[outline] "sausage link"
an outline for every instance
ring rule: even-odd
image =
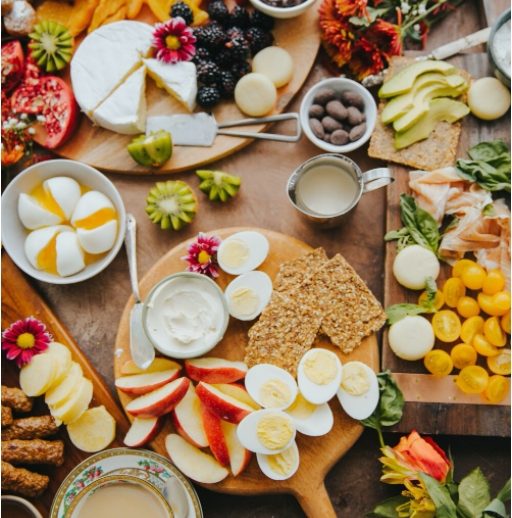
[[[40,439],[26,440],[21,440],[16,439],[12,440],[2,441],[2,459],[13,464],[48,464],[58,466],[62,465],[64,460],[64,443],[61,441],[48,441]]]
[[[1,401],[2,405],[8,406],[15,411],[22,412],[30,412],[32,409],[33,402],[21,389],[14,387],[9,387],[2,385],[1,388]]]
[[[13,492],[25,497],[33,498],[41,495],[47,487],[49,482],[49,477],[36,473],[30,471],[26,469],[14,467],[10,463],[2,461],[1,464],[1,477],[2,491]]]
[[[1,408],[1,426],[4,427],[12,426],[13,422],[12,409],[8,407],[2,405]],[[2,432],[3,434],[3,429]]]
[[[1,440],[6,441],[16,439],[20,439],[27,440],[47,437],[56,433],[59,428],[53,417],[49,415],[38,416],[16,419],[13,420],[9,428],[3,429],[1,433]]]

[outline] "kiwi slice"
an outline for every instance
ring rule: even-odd
[[[37,65],[47,72],[54,72],[62,69],[68,64],[71,59],[73,51],[73,37],[70,33],[67,27],[57,22],[49,20],[44,20],[34,26],[33,31],[29,36],[31,40],[28,46],[30,49],[32,58],[36,61]]]
[[[199,186],[200,190],[207,194],[210,200],[225,202],[237,194],[241,184],[241,178],[237,176],[231,175],[221,171],[213,170],[197,170],[196,173],[198,177],[202,180]]]
[[[197,199],[194,193],[188,184],[179,180],[175,181],[157,182],[150,190],[146,200],[147,204],[145,209],[151,220],[154,224],[159,224],[162,229],[168,229],[179,230],[192,222],[196,214],[198,207]]]
[[[128,151],[134,160],[140,165],[158,167],[162,165],[171,158],[173,149],[171,134],[167,131],[163,130],[159,130],[148,135],[142,135],[135,137],[127,147]]]

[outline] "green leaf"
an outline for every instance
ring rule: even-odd
[[[413,197],[404,193],[400,194],[400,202],[401,218],[402,222],[408,230],[410,235],[415,242],[420,245],[432,250],[436,253],[439,245],[440,236],[437,221],[426,211],[418,207]]]
[[[407,498],[401,495],[398,495],[387,499],[379,503],[373,510],[373,511],[367,514],[367,518],[397,518],[398,514],[396,510],[397,507],[407,502],[408,500]]]
[[[493,216],[495,212],[494,205],[493,203],[488,203],[490,204],[485,205],[483,209],[482,210],[482,214],[485,216]]]
[[[503,502],[508,502],[511,498],[511,480],[509,479],[505,484],[503,487],[499,492],[496,498]]]
[[[379,386],[380,398],[379,402],[380,418],[381,425],[388,427],[397,424],[401,419],[403,414],[404,398],[402,393],[395,381],[390,371],[384,371],[377,375]]]
[[[482,518],[508,518],[505,505],[500,499],[496,498],[495,497],[483,511]]]
[[[419,473],[419,478],[423,483],[430,497],[434,503],[436,508],[436,518],[457,518],[457,509],[455,504],[453,501],[447,488],[442,485],[435,479],[425,473]]]
[[[427,242],[432,251],[437,252],[439,247],[440,235],[437,221],[433,218],[431,214],[423,209],[418,207],[416,210],[415,215],[416,226],[421,233],[423,237]]]
[[[509,152],[508,148],[504,141],[498,140],[492,141],[482,142],[474,146],[468,150],[468,154],[473,160],[477,160],[490,161],[494,159],[500,155]]]
[[[458,509],[466,516],[472,518],[480,518],[483,511],[491,500],[488,481],[478,466],[460,481],[459,488],[459,494]]]
[[[429,311],[426,307],[411,303],[400,303],[389,306],[390,307],[386,308],[387,322],[390,326],[395,323],[407,316],[411,316],[429,312]]]

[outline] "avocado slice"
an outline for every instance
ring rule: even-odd
[[[418,77],[414,83],[412,89],[408,92],[392,98],[386,104],[381,114],[381,121],[386,125],[404,115],[409,109],[413,108],[415,96],[420,92],[422,88],[435,84],[442,86],[455,88],[461,86],[465,81],[463,77],[456,74],[444,75],[438,72],[426,73]]]
[[[425,116],[419,119],[418,122],[406,131],[395,134],[394,144],[396,149],[401,149],[409,146],[414,143],[427,138],[434,129],[438,122],[443,121],[451,123],[455,122],[469,113],[469,108],[462,102],[443,97],[431,100],[428,112]]]
[[[379,98],[387,98],[408,92],[412,87],[417,77],[427,72],[439,72],[445,74],[450,74],[455,71],[455,67],[444,61],[426,60],[415,62],[409,65],[394,75],[388,80],[384,82],[378,93]]]
[[[463,84],[458,87],[454,88],[436,85],[431,85],[421,90],[415,97],[413,108],[405,114],[393,122],[393,128],[398,132],[404,132],[416,123],[419,119],[422,116],[428,112],[430,101],[435,98],[442,97],[459,97],[467,88],[467,84],[464,80]]]

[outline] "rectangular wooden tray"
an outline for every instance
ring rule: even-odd
[[[423,433],[492,436],[510,436],[510,396],[499,405],[486,404],[479,395],[464,395],[455,387],[453,375],[440,379],[427,374],[421,362],[409,362],[401,360],[392,353],[387,342],[387,334],[385,331],[383,342],[382,367],[392,371],[404,394],[407,403],[402,421],[393,430],[407,432],[414,428]],[[506,115],[498,121],[488,122],[479,121],[471,115],[464,119],[457,157],[464,157],[468,148],[481,141],[499,138],[506,140],[510,143],[510,124]],[[396,241],[385,244],[386,250],[384,301],[385,306],[403,302],[417,302],[418,293],[402,288],[396,281],[391,270],[396,253]],[[392,165],[396,180],[387,190],[387,212],[386,227],[387,231],[400,228],[399,196],[403,192],[410,192],[408,185],[408,168]],[[489,75],[487,54],[475,53],[453,58],[450,62],[466,70],[475,78]],[[439,285],[449,276],[450,268],[444,265],[438,280]]]

